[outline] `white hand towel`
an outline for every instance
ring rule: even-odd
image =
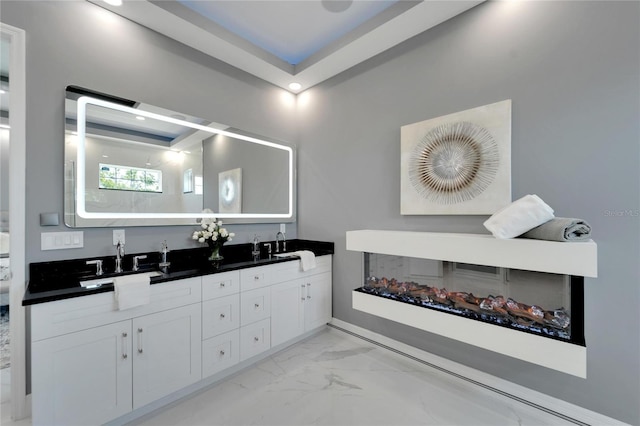
[[[495,213],[488,219],[484,222],[484,226],[497,238],[502,239],[514,238],[554,218],[554,210],[536,195],[526,195]]]
[[[296,251],[292,253],[299,257],[300,257],[300,262],[302,271],[307,271],[316,267],[315,254],[311,251],[305,250],[300,251]]]
[[[150,275],[143,273],[139,274],[133,274],[114,278],[115,297],[119,310],[123,310],[147,304],[150,302]]]

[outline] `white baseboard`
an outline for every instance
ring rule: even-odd
[[[400,352],[427,363],[461,376],[517,398],[567,417],[589,425],[631,426],[628,424],[601,414],[525,387],[438,356],[355,325],[333,318],[330,325]]]

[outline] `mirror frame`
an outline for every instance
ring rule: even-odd
[[[92,227],[141,226],[186,225],[185,220],[194,219],[191,224],[196,223],[196,219],[207,218],[227,219],[226,223],[271,223],[292,222],[296,221],[295,202],[296,181],[295,154],[295,149],[289,146],[233,131],[224,130],[206,126],[130,107],[125,105],[85,95],[77,98],[77,126],[76,169],[74,175],[74,218],[82,218],[82,224],[66,225],[74,227]],[[289,177],[287,182],[288,190],[288,209],[286,213],[209,213],[197,212],[193,213],[175,212],[167,213],[91,212],[86,210],[86,204],[85,153],[87,108],[90,105],[113,109],[123,112],[180,125],[215,135],[222,135],[284,151],[288,154]],[[95,225],[101,221],[107,220],[109,224]],[[65,209],[65,219],[69,212]]]

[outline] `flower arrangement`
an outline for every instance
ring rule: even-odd
[[[235,234],[229,232],[224,228],[222,226],[222,221],[215,218],[204,218],[200,220],[202,230],[193,231],[192,239],[196,240],[201,243],[207,243],[212,250],[212,254],[209,260],[218,260],[222,258],[219,254],[219,251],[225,242],[231,241]],[[205,209],[202,213],[214,213],[209,209]]]

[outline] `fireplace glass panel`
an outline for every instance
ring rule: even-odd
[[[568,342],[584,345],[583,320],[583,278],[567,275],[417,258],[369,253],[364,253],[364,283],[358,291],[447,313]]]

